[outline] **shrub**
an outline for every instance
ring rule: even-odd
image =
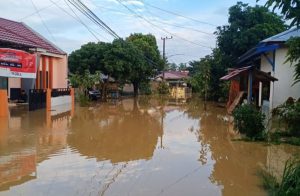
[[[262,138],[264,133],[265,127],[263,123],[265,118],[265,115],[258,111],[254,106],[247,104],[240,106],[234,110],[233,114],[234,120],[234,127],[241,133],[252,139],[257,139]]]
[[[148,82],[145,82],[141,83],[139,88],[140,92],[140,94],[147,95],[151,95],[152,93],[150,84]]]
[[[285,104],[279,108],[279,113],[278,111],[279,117],[279,118],[285,122],[287,126],[288,131],[292,134],[290,135],[299,136],[300,136],[300,103],[296,102],[292,104]]]
[[[286,161],[282,178],[280,182],[278,182],[276,178],[271,174],[266,171],[262,170],[264,171],[259,172],[259,174],[262,178],[263,183],[263,187],[268,190],[270,195],[278,196],[287,195],[291,195],[291,196],[295,195],[299,195],[300,191],[300,162],[299,158],[294,158],[296,159],[291,159],[287,161]]]
[[[158,86],[158,88],[157,89],[159,94],[168,94],[169,92],[169,87],[167,83],[165,82],[161,82]]]

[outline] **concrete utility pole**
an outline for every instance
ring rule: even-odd
[[[163,40],[163,58],[164,62],[163,73],[163,81],[165,78],[165,73],[166,63],[165,48],[165,41],[169,39],[170,39],[174,38],[172,36],[170,37],[162,37],[161,40]]]

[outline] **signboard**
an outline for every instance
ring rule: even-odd
[[[6,48],[0,48],[0,76],[6,77],[25,78],[36,78],[36,55],[32,54],[19,50],[10,49]]]

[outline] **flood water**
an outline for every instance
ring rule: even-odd
[[[259,168],[266,168],[275,173],[282,172],[284,161],[300,151],[298,147],[286,145],[268,145],[261,143],[234,141],[230,125],[225,121],[226,111],[212,103],[208,105],[205,112],[202,101],[194,98],[185,104],[177,103],[173,101],[146,97],[142,97],[136,102],[132,99],[127,99],[114,103],[101,103],[92,107],[84,108],[77,106],[74,114],[67,112],[50,116],[43,110],[29,112],[21,108],[11,108],[9,119],[0,119],[0,195],[107,195],[126,196],[185,195],[267,195],[262,188],[260,180],[256,173]]]

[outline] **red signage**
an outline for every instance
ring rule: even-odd
[[[19,50],[4,48],[0,48],[0,76],[7,77],[28,78],[36,78],[36,55],[32,54]]]

